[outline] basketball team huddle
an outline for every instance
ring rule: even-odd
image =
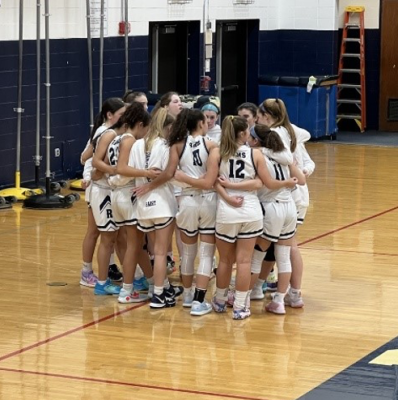
[[[220,110],[218,102],[208,97],[199,98],[194,108],[185,108],[176,92],[165,93],[149,115],[145,93],[128,91],[123,99],[111,98],[105,101],[93,127],[90,139],[80,158],[84,166],[82,186],[86,189],[86,200],[89,204],[87,232],[83,242],[83,265],[80,284],[94,288],[94,295],[116,295],[120,303],[148,302],[151,309],[175,307],[178,296],[192,316],[201,316],[211,312],[222,313],[231,305],[233,319],[245,319],[251,315],[250,301],[263,299],[265,289],[275,289],[264,311],[284,315],[287,307],[300,308],[304,306],[301,290],[303,263],[295,236],[298,225],[303,223],[309,203],[309,194],[306,181],[316,167],[304,145],[310,138],[309,132],[290,123],[285,105],[281,99],[266,99],[258,107],[251,103],[242,103],[237,110],[237,115],[227,115],[219,126]],[[176,269],[172,253],[173,234],[179,251],[181,287],[170,284],[168,275]],[[98,275],[93,273],[92,262],[97,240],[100,235],[97,255]],[[215,273],[215,293],[206,298],[209,283]],[[122,274],[114,262],[115,252],[123,268]],[[278,275],[272,285],[269,278]]]

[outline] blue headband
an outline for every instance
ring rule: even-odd
[[[250,129],[250,134],[253,138],[259,140],[257,141],[261,141],[261,140],[255,131],[255,126],[252,126]]]
[[[216,113],[217,114],[219,114],[219,109],[216,105],[211,103],[206,103],[201,109],[202,112],[207,111],[212,111]]]

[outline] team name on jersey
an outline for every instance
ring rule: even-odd
[[[154,201],[147,201],[146,203],[146,207],[151,207],[156,206],[156,200],[152,200]]]
[[[191,148],[195,148],[199,146],[200,146],[201,142],[199,141],[193,143],[189,143],[189,145]]]
[[[235,157],[244,158],[246,158],[246,152],[242,152],[238,151],[235,155]]]

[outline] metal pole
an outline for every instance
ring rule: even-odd
[[[17,108],[13,110],[17,113],[17,133],[16,156],[16,167],[15,180],[16,188],[19,189],[20,187],[20,164],[21,142],[22,113],[25,111],[22,108],[22,85],[23,63],[23,15],[24,1],[20,0],[19,7],[19,52],[18,75],[18,87]]]
[[[129,48],[128,39],[129,31],[128,10],[128,0],[125,0],[125,92],[127,92],[129,84]]]
[[[93,92],[93,72],[92,51],[91,28],[91,15],[90,0],[86,0],[86,4],[87,32],[87,38],[88,56],[89,78],[89,96],[90,118],[90,127],[92,128],[94,125],[94,115]]]
[[[40,164],[41,160],[40,151],[40,115],[41,109],[40,105],[41,83],[41,65],[40,61],[41,55],[41,0],[37,0],[36,19],[36,26],[37,30],[36,35],[36,65],[37,73],[36,108],[36,154],[34,158],[35,164],[35,180],[36,186],[39,186],[40,172]]]
[[[50,124],[50,89],[51,85],[50,80],[50,53],[49,30],[49,20],[50,16],[49,11],[49,0],[45,0],[45,45],[46,67],[46,84],[45,82],[46,90],[46,153],[46,194],[49,198],[51,188],[50,187],[51,180],[50,161],[50,141],[51,137]]]
[[[104,0],[101,0],[100,29],[100,55],[99,76],[99,109],[100,111],[102,107],[103,85],[103,64],[104,42]]]

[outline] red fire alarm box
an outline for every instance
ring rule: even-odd
[[[119,21],[119,35],[125,35],[125,28],[126,24],[125,21],[121,21],[120,23]],[[132,32],[131,31],[131,25],[132,24],[128,23],[128,33]]]

